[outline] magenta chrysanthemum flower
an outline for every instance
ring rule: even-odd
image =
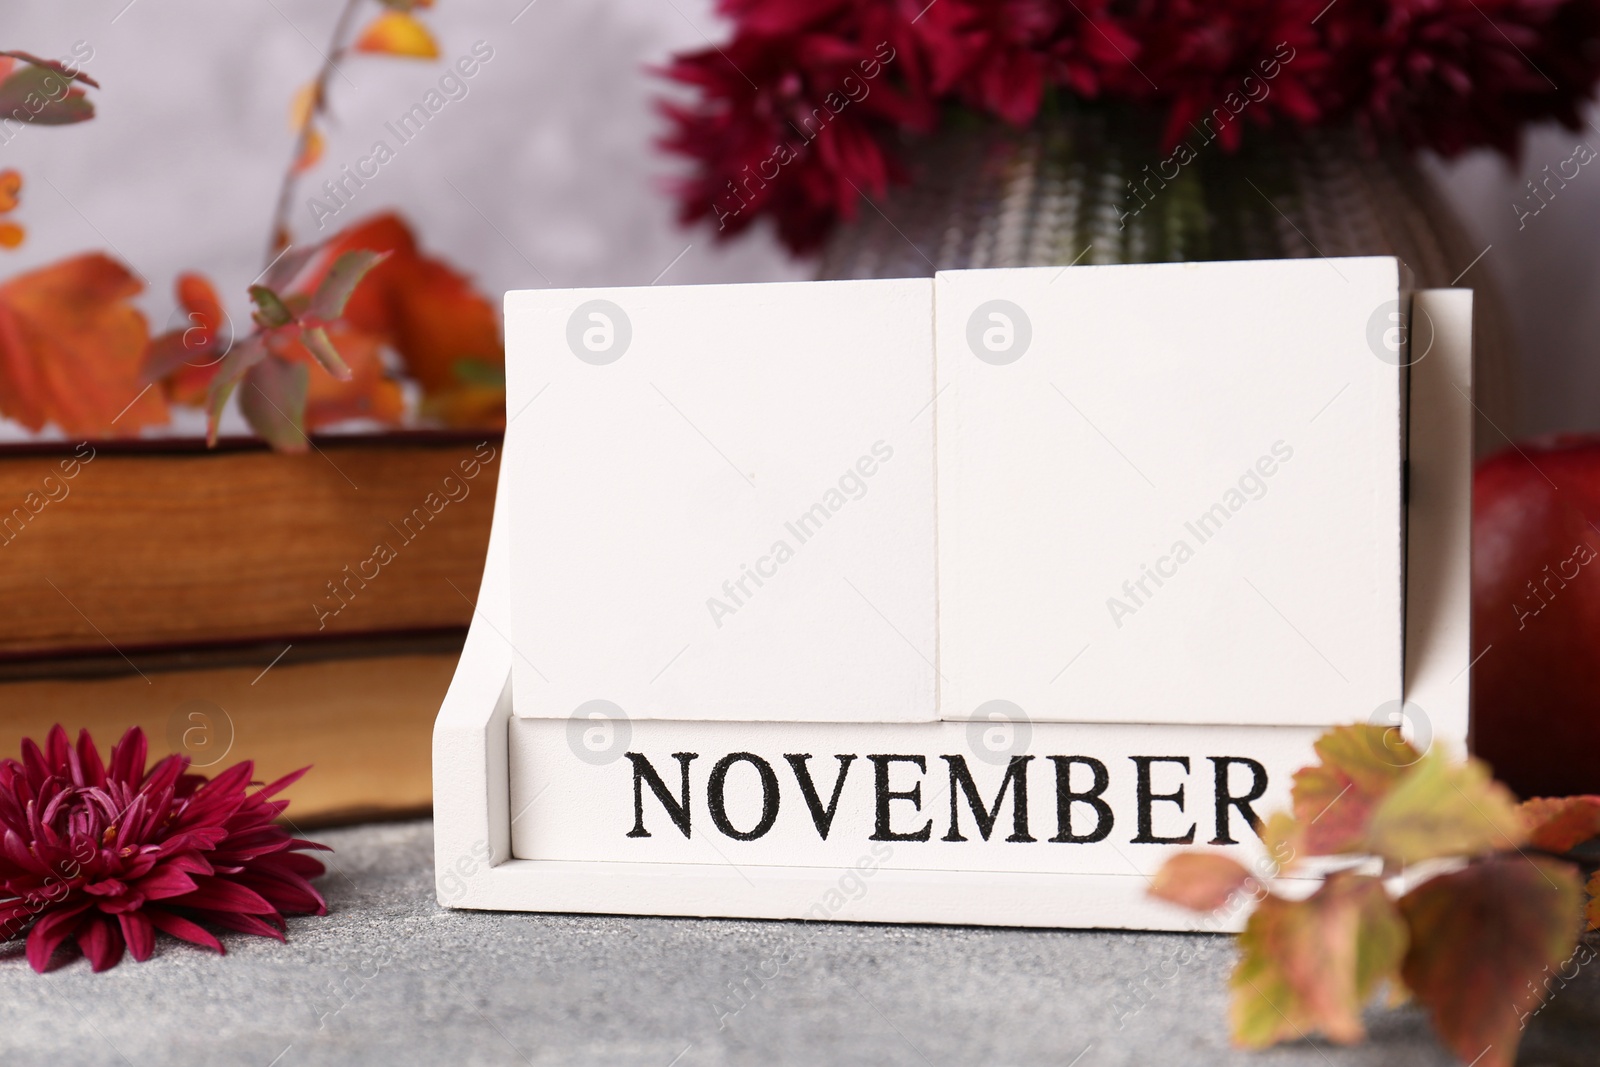
[[[202,924],[282,939],[288,913],[326,914],[325,901],[307,880],[324,872],[323,864],[301,851],[327,847],[293,837],[273,821],[289,803],[270,799],[298,779],[308,767],[247,794],[254,765],[246,760],[212,778],[186,773],[188,757],[170,755],[146,770],[148,746],[142,730],[131,728],[116,745],[106,766],[86,730],[72,747],[62,726],[52,728],[43,751],[30,739],[22,742],[22,760],[0,760],[0,941],[29,930],[26,951],[31,966],[42,974],[59,946],[73,938],[96,972],[117,965],[126,949],[142,962],[151,955],[156,930],[222,952],[224,946]]]
[[[1035,121],[1048,102],[1093,99],[1134,105],[1165,117],[1168,148],[1220,108],[1244,118],[1217,127],[1222,150],[1237,150],[1248,126],[1297,130],[1328,125],[1353,126],[1378,139],[1452,155],[1484,145],[1514,156],[1525,125],[1554,118],[1575,130],[1600,78],[1600,0],[1091,0],[718,0],[717,9],[733,26],[728,42],[676,57],[662,72],[692,91],[663,105],[671,129],[661,144],[695,164],[677,189],[683,221],[711,219],[723,239],[771,217],[782,240],[797,253],[821,245],[836,222],[854,217],[860,201],[909,175],[900,157],[905,142],[937,126],[939,116],[962,108],[1021,127]]]

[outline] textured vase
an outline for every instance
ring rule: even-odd
[[[1412,155],[1399,149],[1371,149],[1349,130],[1288,137],[1247,130],[1243,148],[1230,154],[1196,130],[1189,144],[1193,156],[1162,149],[1157,129],[1141,116],[1089,109],[1044,118],[1024,132],[968,119],[904,147],[913,180],[861,209],[859,218],[838,228],[824,252],[819,273],[824,278],[908,277],[931,274],[936,269],[1372,255],[1393,255],[1401,261],[1403,279],[1416,288],[1460,285],[1475,288],[1475,384],[1479,451],[1499,449],[1514,424],[1513,355],[1502,306],[1483,269],[1471,270],[1481,252]]]

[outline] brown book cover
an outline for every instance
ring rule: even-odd
[[[0,449],[0,626],[0,662],[114,653],[138,659],[138,650],[264,641],[305,642],[345,635],[454,631],[470,623],[487,544],[500,458],[500,438],[418,433],[366,438],[318,438],[304,454],[275,454],[252,442],[226,442],[214,452],[179,442],[73,443]]]
[[[174,752],[188,755],[196,772],[212,775],[246,758],[255,761],[255,780],[266,782],[308,764],[314,770],[291,789],[289,817],[297,826],[419,814],[431,805],[431,735],[433,722],[453,675],[460,648],[459,638],[402,639],[296,645],[284,656],[272,645],[204,653],[180,652],[140,655],[141,668],[132,671],[116,656],[77,663],[75,676],[21,677],[0,681],[0,757],[17,758],[23,737],[41,742],[57,722],[73,736],[87,727],[105,752],[132,725],[145,729],[152,759]]]

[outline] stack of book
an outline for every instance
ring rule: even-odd
[[[103,748],[133,725],[144,727],[153,755],[184,751],[207,774],[251,758],[262,781],[310,763],[316,769],[291,792],[297,824],[420,812],[430,805],[430,733],[474,610],[490,526],[501,447],[499,437],[410,433],[315,439],[306,453],[280,456],[251,441],[224,441],[215,451],[187,442],[53,443],[0,449],[0,688],[0,755],[16,756],[22,737],[42,738],[53,724],[90,729]]]

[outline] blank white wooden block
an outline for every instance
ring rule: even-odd
[[[512,418],[504,485],[515,487],[510,511],[517,715],[548,717],[620,712],[634,718],[880,720],[934,719],[935,594],[932,426],[932,281],[924,279],[515,292],[507,297],[508,383]]]
[[[1403,370],[1379,352],[1400,294],[1395,260],[1374,258],[949,272],[937,276],[941,712],[945,718],[966,718],[990,701],[1009,700],[1034,720],[1313,725],[1349,721],[1401,696]]]

